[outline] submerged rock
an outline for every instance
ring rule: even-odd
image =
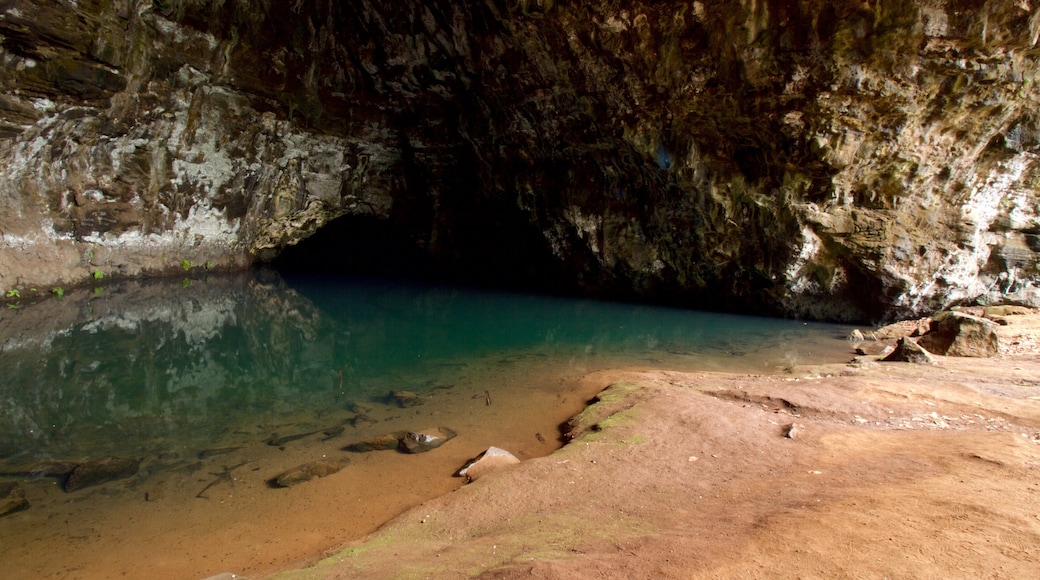
[[[367,439],[347,446],[343,450],[357,452],[365,452],[394,449],[398,448],[400,441],[407,433],[403,431],[391,433]]]
[[[271,482],[280,487],[289,487],[315,479],[325,477],[341,471],[345,467],[350,464],[350,459],[345,457],[334,459],[324,459],[304,464],[284,472],[273,479]]]
[[[65,479],[62,487],[66,492],[70,492],[96,485],[133,476],[138,470],[140,463],[140,459],[129,459],[110,457],[90,461],[77,465]]]
[[[999,348],[995,322],[986,319],[957,312],[945,311],[933,316],[928,332],[918,339],[918,344],[932,353],[948,356],[971,357],[990,357],[998,354]]]
[[[234,452],[242,448],[241,446],[232,446],[234,447],[210,448],[199,452],[197,456],[200,459],[205,459]]]
[[[500,469],[507,466],[520,463],[519,459],[509,452],[503,449],[492,446],[470,461],[463,467],[456,472],[455,476],[465,477],[467,481],[472,482],[492,471]]]
[[[406,453],[413,454],[423,453],[439,447],[456,436],[456,432],[450,429],[443,427],[438,427],[415,432],[408,432],[400,439],[399,450]]]
[[[4,482],[0,483],[0,499],[5,499],[11,496],[14,490],[18,488],[18,483],[13,481],[9,482]]]
[[[0,518],[26,510],[30,507],[29,501],[22,497],[12,497],[8,498],[0,499]]]
[[[424,401],[415,393],[410,391],[392,390],[389,395],[390,400],[403,408],[413,407],[422,405]]]

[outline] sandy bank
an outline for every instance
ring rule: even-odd
[[[350,544],[311,568],[279,574],[277,578],[524,578],[893,577],[938,578],[983,576],[1009,578],[1040,577],[1040,340],[1040,315],[1014,316],[1000,330],[1002,353],[991,359],[939,358],[934,366],[879,362],[864,356],[851,363],[796,369],[786,377],[634,370],[603,371],[585,377],[586,386],[606,389],[575,421],[574,441],[550,456],[526,461],[411,509],[368,537]]]

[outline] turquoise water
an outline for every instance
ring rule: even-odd
[[[458,375],[518,358],[577,361],[583,371],[622,365],[663,366],[670,368],[772,372],[792,364],[832,360],[848,349],[843,340],[847,327],[594,301],[365,280],[284,280],[272,272],[247,275],[108,285],[98,294],[86,293],[2,313],[0,330],[0,462],[12,465],[38,460],[155,453],[167,447],[203,449],[216,446],[242,425],[282,423],[304,417],[319,418],[356,402],[384,400],[389,390],[408,390],[419,394],[453,384]]]
[[[560,446],[558,426],[580,410],[599,384],[578,379],[600,369],[637,368],[774,373],[792,365],[839,360],[848,356],[847,327],[591,301],[365,280],[286,280],[269,271],[244,275],[123,283],[66,292],[64,299],[24,297],[21,308],[0,311],[0,561],[6,578],[208,577],[228,570],[251,576],[296,564],[379,526],[404,510],[463,485],[452,473],[490,445],[506,448],[524,460],[545,456]],[[458,434],[450,443],[422,455],[351,452],[351,444],[386,434],[444,426]],[[350,464],[343,471],[289,488],[274,488],[270,482],[289,469],[326,459]],[[114,461],[134,467],[100,483],[69,489],[74,466]],[[401,390],[413,392],[420,406],[401,407],[388,395]]]

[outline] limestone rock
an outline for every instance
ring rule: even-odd
[[[918,339],[918,344],[932,353],[949,356],[972,357],[990,357],[998,354],[999,349],[995,323],[989,320],[957,312],[946,311],[933,316],[929,331]]]
[[[492,446],[470,461],[463,467],[456,472],[456,476],[464,477],[470,482],[475,481],[487,473],[500,469],[506,466],[520,463],[519,459],[509,452],[500,448]]]
[[[935,360],[928,351],[927,351],[911,338],[905,337],[899,339],[894,350],[881,360],[885,362],[906,362],[918,364],[933,364]]]
[[[328,476],[337,473],[350,464],[350,459],[345,457],[334,459],[324,459],[307,463],[296,467],[280,474],[273,479],[272,483],[280,487],[289,487],[315,479]]]
[[[96,485],[133,476],[138,470],[140,463],[140,459],[130,459],[109,457],[88,461],[77,465],[65,479],[63,483],[63,488],[66,492],[70,492]]]

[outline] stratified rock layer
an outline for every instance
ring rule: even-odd
[[[1030,3],[1007,0],[967,1],[570,2],[497,0],[368,2],[235,0],[10,0],[0,11],[3,69],[0,85],[0,289],[75,282],[93,276],[209,267],[238,267],[275,256],[341,216],[369,216],[395,231],[395,239],[441,268],[477,277],[551,275],[590,293],[833,319],[862,319],[914,314],[972,300],[1038,304],[1040,110],[1037,89],[1040,19]],[[374,251],[360,246],[306,249],[331,256]]]

